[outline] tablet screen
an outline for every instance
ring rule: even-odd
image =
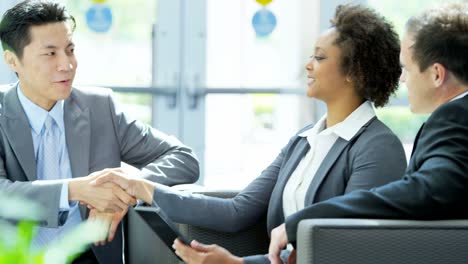
[[[166,245],[173,253],[174,251],[172,245],[175,239],[177,238],[187,245],[190,245],[190,240],[188,239],[182,234],[180,232],[176,226],[167,216],[155,202],[151,207],[143,207],[141,206],[135,207],[135,210],[150,227],[153,231]]]

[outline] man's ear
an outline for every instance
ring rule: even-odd
[[[20,62],[16,54],[9,50],[5,50],[3,56],[4,54],[4,59],[7,65],[15,72],[17,72],[17,69]]]
[[[439,63],[434,63],[431,67],[430,71],[431,73],[431,79],[433,83],[436,87],[440,87],[446,80],[447,77],[448,79],[448,72],[446,67]]]

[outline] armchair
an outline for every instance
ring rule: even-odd
[[[468,220],[426,221],[392,220],[357,219],[312,219],[300,221],[298,229],[297,246],[297,264],[353,264],[357,263],[362,264],[378,263],[383,264],[397,263],[426,264],[449,264],[468,263]]]

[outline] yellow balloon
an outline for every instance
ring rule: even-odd
[[[92,2],[97,3],[103,3],[107,1],[105,0],[92,0]]]
[[[256,0],[256,2],[257,2],[263,6],[265,6],[272,2],[272,0]]]

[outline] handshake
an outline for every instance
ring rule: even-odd
[[[112,168],[95,172],[87,176],[73,179],[68,184],[70,201],[78,201],[90,209],[89,220],[99,220],[108,231],[108,237],[107,241],[112,241],[115,235],[118,225],[127,212],[129,206],[136,205],[136,199],[141,199],[147,203],[151,204],[153,200],[154,184],[146,179],[134,177],[128,169],[120,168]],[[105,241],[95,242],[95,246],[99,244],[104,245]]]

